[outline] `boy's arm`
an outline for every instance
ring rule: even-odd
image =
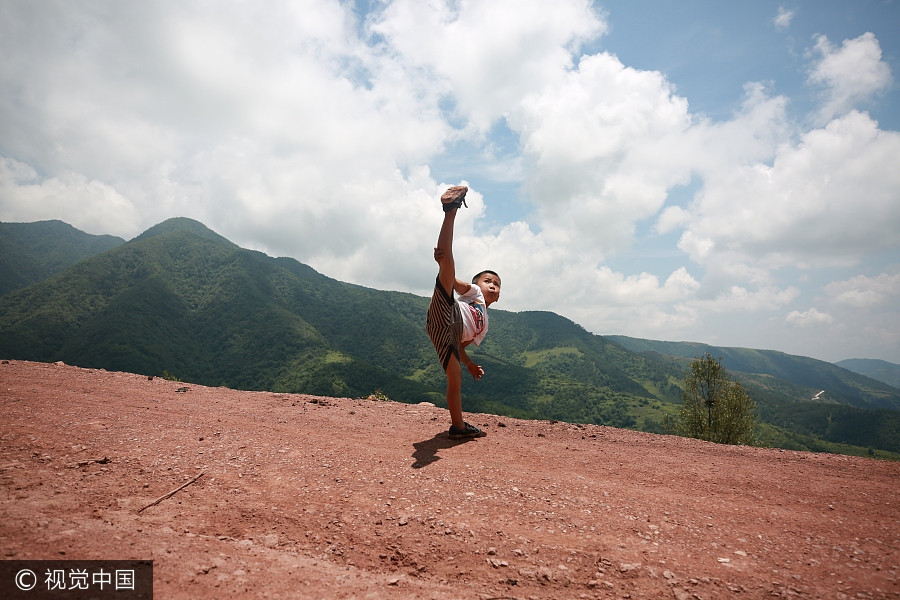
[[[464,348],[471,342],[465,342],[459,346],[460,360],[466,367],[472,377],[476,380],[480,380],[484,373],[484,371],[482,367],[474,363],[468,356]]]
[[[456,278],[454,285],[454,289],[458,295],[466,294],[471,288],[473,284]]]

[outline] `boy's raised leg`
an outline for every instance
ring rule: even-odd
[[[440,251],[440,257],[438,261],[439,269],[438,279],[448,294],[452,294],[455,282],[455,263],[453,253],[453,240],[456,209],[444,213],[444,218],[438,239],[436,249]]]
[[[456,279],[455,270],[455,262],[453,254],[453,242],[455,219],[456,214],[462,199],[467,191],[467,187],[461,186],[449,188],[441,198],[444,205],[444,218],[438,238],[436,249],[440,251],[438,281],[452,298]],[[458,359],[455,355],[451,355],[446,365],[447,387],[446,398],[451,418],[451,424],[456,428],[461,430],[464,426],[461,398],[461,387],[462,369]]]
[[[441,257],[438,261],[439,267],[439,273],[438,278],[441,284],[448,293],[452,295],[455,282],[455,263],[453,253],[453,242],[455,217],[460,204],[464,202],[464,198],[468,188],[464,186],[455,186],[448,189],[441,197],[444,210],[444,218],[437,242],[436,249],[441,251]]]

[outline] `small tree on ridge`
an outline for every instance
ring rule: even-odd
[[[740,383],[731,379],[721,364],[721,359],[715,359],[708,353],[702,358],[697,358],[691,363],[689,372],[685,375],[681,409],[674,421],[674,432],[680,435],[719,443],[751,445],[755,442],[756,420],[756,404],[744,390]]]

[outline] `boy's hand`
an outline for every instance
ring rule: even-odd
[[[467,369],[471,375],[475,380],[480,380],[483,375],[484,375],[484,371],[482,367],[478,365],[471,361],[466,364]]]
[[[434,258],[436,262],[440,263],[444,256],[444,251],[438,247],[434,248]]]

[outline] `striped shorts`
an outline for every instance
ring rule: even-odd
[[[445,371],[451,355],[455,355],[459,361],[459,346],[462,334],[462,321],[459,306],[453,296],[452,291],[448,294],[437,280],[428,311],[426,321],[426,329]]]

